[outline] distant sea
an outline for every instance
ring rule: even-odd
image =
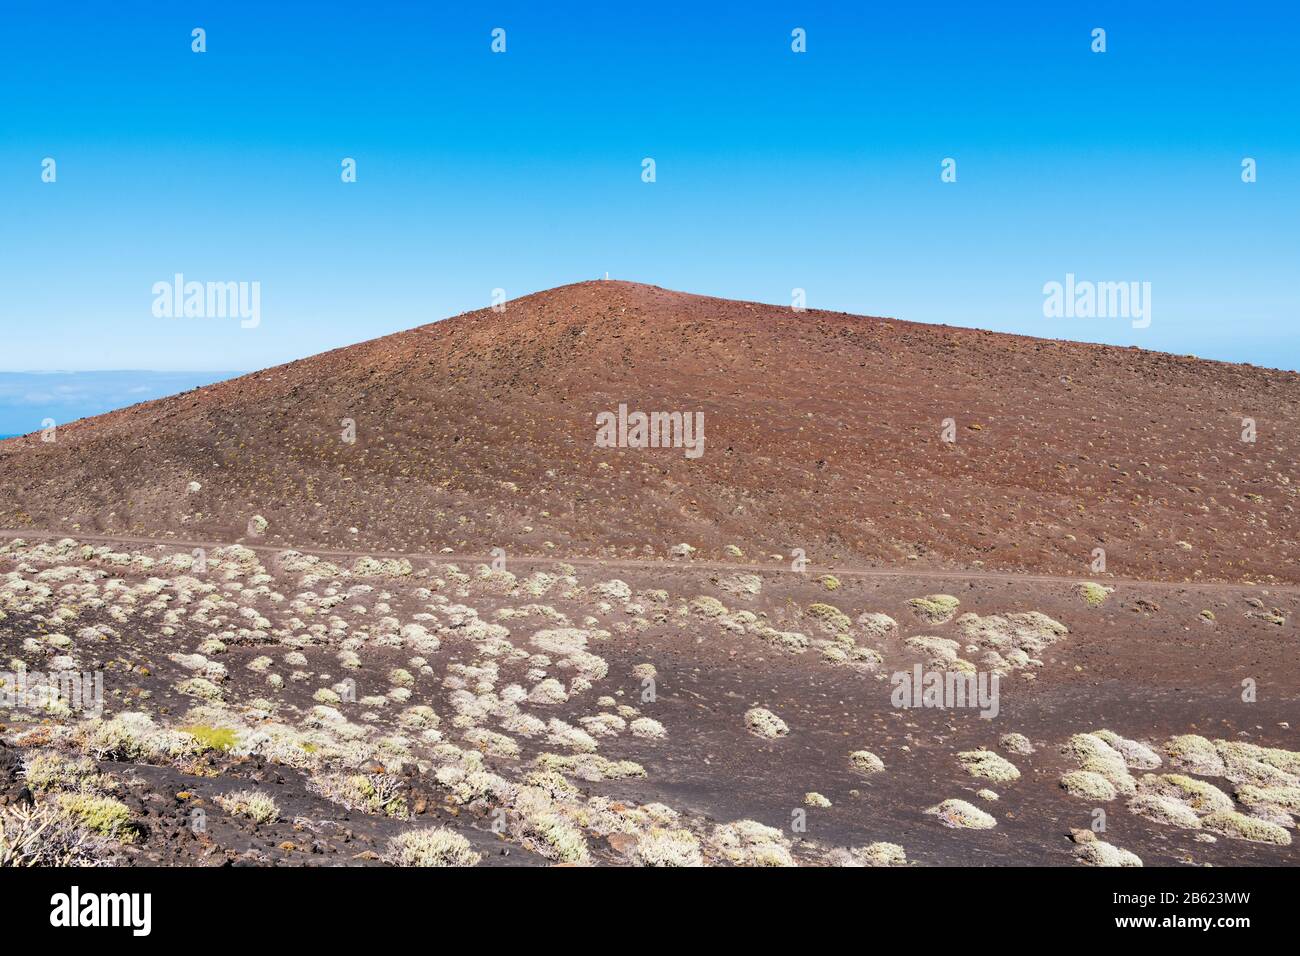
[[[0,372],[0,438],[32,433],[41,430],[48,419],[60,425],[85,417],[102,414],[116,409],[182,392],[237,376],[240,372],[165,372],[146,370],[96,371]]]

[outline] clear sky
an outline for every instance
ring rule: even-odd
[[[487,305],[498,286],[510,297],[602,275],[727,297],[789,303],[793,287],[807,289],[807,306],[1142,347],[1300,369],[1300,14],[1293,3],[731,3],[588,3],[210,2],[5,2],[0,11],[0,370],[252,370]],[[1044,318],[1043,286],[1070,273],[1087,280],[1151,282],[1151,326],[1135,330],[1127,319]],[[155,317],[152,286],[178,273],[199,281],[260,282],[260,325],[245,329],[235,319]],[[1242,158],[1257,160],[1258,182],[1241,182]],[[343,158],[357,160],[357,183],[340,182]],[[206,29],[207,53],[191,52],[193,27]],[[793,28],[807,30],[807,53],[791,52]],[[940,163],[957,160],[957,182],[940,182]],[[1091,52],[1093,27],[1106,29],[1106,53]],[[506,53],[491,53],[491,32],[506,29]],[[643,157],[655,158],[657,182],[642,182]],[[43,158],[56,159],[56,182],[41,182]]]

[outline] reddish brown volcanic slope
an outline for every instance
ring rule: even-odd
[[[815,562],[923,568],[1021,569],[1088,576],[1092,549],[1105,548],[1108,574],[1134,578],[1298,581],[1295,462],[1300,452],[1300,375],[1162,354],[707,298],[622,282],[586,282],[512,301],[503,314],[483,310],[60,428],[54,444],[33,436],[0,443],[0,527],[243,540],[252,514],[269,519],[265,543],[379,550],[485,552],[498,545],[513,554],[664,556],[672,545],[686,541],[711,558],[733,543],[754,561],[801,546]],[[680,449],[596,449],[594,415],[622,403],[644,411],[704,411],[707,443],[703,457],[689,461]],[[1241,442],[1243,416],[1257,420],[1258,442]],[[940,441],[941,422],[956,419],[956,444]],[[340,440],[345,417],[356,421],[356,444]]]

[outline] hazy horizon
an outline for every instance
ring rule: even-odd
[[[162,398],[243,374],[229,371],[195,372],[135,370],[100,370],[0,371],[0,437],[13,437],[41,430],[47,418],[59,425],[143,402]]]

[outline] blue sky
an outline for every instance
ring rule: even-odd
[[[625,4],[475,4],[451,11],[430,3],[67,3],[8,0],[0,10],[0,315],[0,370],[252,370],[487,305],[497,286],[511,297],[603,274],[700,293],[786,303],[799,286],[813,307],[1142,347],[1300,369],[1300,167],[1300,15],[1285,4],[1094,3],[904,4]],[[1070,273],[1087,280],[1151,282],[1151,327],[1135,330],[1127,319],[1044,318],[1042,285]],[[261,283],[261,324],[244,330],[235,319],[155,318],[151,287],[179,272],[189,279]],[[808,53],[791,53],[790,30],[806,28]],[[340,182],[342,158],[357,159],[358,182]],[[1255,157],[1259,182],[1242,184],[1240,162]],[[1090,52],[1092,28],[1107,29],[1107,53]],[[192,28],[207,29],[207,53],[191,53]],[[957,159],[957,183],[939,181],[943,158]],[[492,28],[506,29],[507,53],[490,52]],[[657,182],[641,182],[642,158],[656,159]],[[41,182],[43,158],[57,160],[57,182]]]

